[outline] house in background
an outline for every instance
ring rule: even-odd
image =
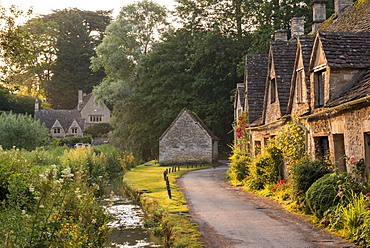
[[[49,130],[49,134],[53,137],[57,137],[61,138],[71,136],[83,136],[84,130],[89,126],[98,123],[108,123],[110,118],[110,110],[103,104],[99,104],[94,102],[94,96],[91,94],[85,94],[80,90],[78,93],[78,100],[77,107],[72,110],[48,110],[40,109],[38,99],[36,99],[35,106],[35,118],[41,121]]]
[[[206,126],[199,118],[198,116],[188,109],[184,108],[159,139],[159,162],[161,165],[168,164],[200,163],[214,163],[218,161],[218,144],[219,140]]]

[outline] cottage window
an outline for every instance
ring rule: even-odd
[[[276,100],[276,79],[274,78],[270,80],[270,102],[271,104],[275,102]]]
[[[303,99],[303,83],[305,82],[304,77],[303,69],[298,71],[297,70],[297,75],[296,88],[297,92],[296,90],[297,103],[301,103],[304,102]]]
[[[315,107],[322,107],[324,104],[324,92],[325,74],[326,70],[321,70],[314,73],[314,86],[315,92],[314,90],[315,96],[314,95],[315,102]]]
[[[316,159],[321,160],[326,160],[329,154],[329,141],[327,136],[323,136],[319,137],[314,137],[315,149],[315,155]]]
[[[53,131],[54,134],[58,134],[61,133],[61,129],[59,128],[54,128]]]
[[[77,134],[78,132],[78,128],[71,128],[71,133],[73,134]]]
[[[102,116],[98,115],[100,116],[96,115],[92,115],[94,116],[90,116],[90,122],[102,122],[102,118],[103,120]]]

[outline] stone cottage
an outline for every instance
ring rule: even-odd
[[[365,158],[368,172],[370,167],[370,38],[370,0],[363,0],[354,2],[349,0],[335,0],[335,7],[336,12],[332,17],[325,21],[325,1],[313,1],[314,14],[313,31],[311,36],[295,32],[304,27],[296,29],[301,25],[299,20],[292,20],[292,38],[289,42],[296,42],[296,47],[293,59],[280,60],[281,52],[287,53],[283,50],[274,50],[275,43],[271,41],[266,77],[266,84],[264,92],[264,104],[262,110],[261,121],[256,123],[251,122],[252,143],[256,147],[263,147],[266,143],[268,138],[274,137],[285,123],[295,116],[306,132],[306,145],[312,159],[320,159],[327,156],[335,163],[339,171],[350,171],[344,161],[340,159],[343,155]],[[290,74],[289,94],[286,94],[287,87],[281,79]],[[254,96],[246,91],[245,102],[248,103]],[[249,81],[245,80],[246,89]],[[251,112],[250,106],[246,111]]]
[[[72,110],[45,110],[39,108],[39,102],[36,98],[35,107],[35,118],[41,121],[49,130],[50,136],[59,138],[71,136],[83,136],[84,129],[89,126],[98,123],[108,123],[110,118],[110,111],[105,104],[99,104],[94,102],[94,95],[90,94],[85,94],[80,90],[78,93],[78,102],[76,108]]]
[[[199,118],[197,115],[188,109],[184,108],[163,134],[159,137],[159,163],[163,165],[166,164],[200,163],[215,163],[218,159],[218,144],[219,140],[206,126]]]

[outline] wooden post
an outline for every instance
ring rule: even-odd
[[[168,177],[166,177],[166,186],[169,198],[171,199],[172,198],[171,193],[170,183],[169,182]]]

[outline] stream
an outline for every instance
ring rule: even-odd
[[[108,225],[109,231],[107,243],[104,247],[125,248],[136,248],[163,247],[160,244],[160,239],[154,237],[154,235],[148,230],[143,227],[143,222],[144,214],[141,208],[129,198],[125,196],[123,187],[122,176],[114,178],[104,189],[106,198],[105,199],[105,204],[108,211],[114,218]]]

